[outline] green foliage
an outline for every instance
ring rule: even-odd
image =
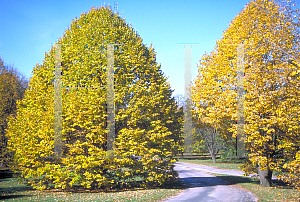
[[[222,153],[220,154],[220,158],[223,159],[224,159],[236,156],[236,138],[231,138],[233,139],[229,139],[226,143],[225,145],[224,143],[224,147],[221,151]]]
[[[77,184],[89,188],[107,188],[136,186],[138,177],[142,180],[144,186],[149,185],[158,186],[176,179],[178,175],[173,168],[174,159],[165,157],[175,155],[182,151],[182,135],[183,113],[177,110],[174,98],[170,98],[172,91],[161,71],[160,66],[156,62],[156,54],[152,46],[148,47],[142,43],[141,37],[116,14],[106,7],[92,8],[88,13],[84,13],[77,19],[73,20],[70,27],[58,41],[62,46],[61,50],[62,60],[62,82],[64,86],[101,86],[106,87],[106,68],[107,64],[106,43],[117,44],[124,44],[120,46],[115,46],[114,52],[115,80],[115,155],[122,158],[108,158],[106,150],[106,121],[107,117],[106,108],[107,94],[105,89],[68,88],[62,90],[62,113],[63,123],[62,138],[63,142],[62,153],[66,158],[59,159],[49,158],[53,156],[54,138],[54,92],[55,48],[46,53],[43,63],[36,66],[24,99],[18,105],[18,112],[16,118],[10,117],[8,126],[9,148],[14,155],[14,163],[11,167],[22,172],[22,178],[26,179],[35,189],[47,189],[50,183],[61,189],[70,189]],[[140,161],[128,157],[131,155],[142,156]]]

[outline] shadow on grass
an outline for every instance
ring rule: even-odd
[[[183,156],[177,156],[177,159],[194,160],[212,160],[212,158],[207,156],[195,155],[185,155]]]
[[[0,189],[0,200],[11,199],[17,198],[28,197],[33,196],[29,194],[23,195],[25,194],[16,194],[19,192],[24,192],[34,190],[32,187],[21,184],[20,183],[16,178],[11,178],[12,175],[2,175],[0,181],[1,184]],[[3,178],[3,176],[9,176],[9,178]]]
[[[16,198],[29,197],[33,195],[9,195],[7,196],[0,196],[0,200],[12,199]]]
[[[217,177],[222,179],[228,182],[229,182],[230,185],[233,185],[241,183],[248,183],[255,184],[259,184],[261,183],[257,180],[252,178],[247,177],[237,176],[223,175],[225,176],[218,175]]]
[[[231,185],[243,183],[249,183],[253,184],[260,185],[260,183],[259,179],[255,179],[247,177],[235,176],[223,175],[225,176],[218,175],[216,176],[230,183]],[[293,187],[288,185],[289,184],[282,182],[284,181],[278,180],[272,180],[272,186],[270,187],[276,187],[284,189],[293,189]]]
[[[29,186],[22,184],[17,184],[19,183],[17,179],[15,178],[7,178],[4,180],[2,181],[6,181],[7,185],[4,187],[0,187],[0,193],[13,193],[21,191],[25,191],[34,190],[31,186]]]
[[[14,173],[9,170],[0,170],[0,182],[6,179],[7,178],[12,178]]]

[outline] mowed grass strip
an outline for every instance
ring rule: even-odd
[[[300,193],[298,190],[289,188],[287,186],[283,186],[282,188],[277,187],[277,185],[282,183],[273,181],[274,185],[274,187],[266,187],[260,186],[260,184],[259,179],[255,178],[246,177],[238,176],[234,176],[219,174],[212,174],[228,182],[232,185],[239,185],[243,188],[244,188],[256,195],[256,196],[259,200],[259,202],[265,202],[269,201],[276,202],[296,202],[300,201]]]
[[[145,189],[138,189],[129,191],[115,192],[109,192],[87,193],[76,193],[53,191],[46,190],[42,191],[32,189],[31,187],[21,183],[15,178],[5,178],[0,180],[0,201],[63,201],[136,201],[134,202],[143,201],[148,201],[150,202],[161,201],[164,199],[178,194],[184,190],[182,187],[178,188],[167,188]]]
[[[225,169],[240,170],[239,167],[239,166],[243,165],[243,160],[232,160],[216,159],[216,163],[212,163],[214,162],[210,159],[179,159],[178,162],[190,163],[195,164],[211,166],[213,167]]]

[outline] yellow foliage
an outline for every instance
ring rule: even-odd
[[[238,82],[237,77],[237,44],[244,44],[244,70],[245,74],[244,83],[245,92],[244,109],[245,124],[244,128],[246,148],[251,160],[242,168],[247,172],[254,172],[250,165],[261,164],[263,169],[282,171],[284,166],[289,166],[291,174],[299,164],[297,160],[289,161],[295,157],[300,140],[299,131],[300,106],[299,101],[299,90],[293,86],[299,85],[291,79],[286,81],[289,71],[296,67],[286,62],[286,58],[293,56],[294,60],[299,61],[299,56],[297,48],[299,44],[295,28],[290,21],[285,21],[278,5],[272,1],[262,0],[250,1],[241,12],[232,21],[212,52],[203,56],[200,61],[198,75],[191,89],[192,93],[193,113],[197,114],[202,123],[208,124],[221,131],[224,137],[236,136],[237,92],[235,88]],[[294,76],[299,73],[299,69],[294,71],[290,76]],[[282,162],[282,157],[287,160]]]
[[[62,115],[63,123],[62,138],[63,142],[62,153],[63,158],[53,158],[54,138],[54,91],[55,49],[53,48],[46,54],[43,63],[35,66],[28,90],[25,93],[25,97],[17,106],[18,113],[16,117],[10,117],[8,126],[7,135],[9,139],[9,149],[14,155],[14,163],[11,167],[22,172],[22,176],[35,188],[44,189],[48,187],[48,183],[54,183],[56,188],[71,189],[75,184],[90,188],[97,188],[121,187],[130,181],[134,184],[135,177],[140,176],[146,181],[150,181],[155,185],[174,180],[178,177],[172,166],[173,160],[167,160],[165,156],[178,154],[182,149],[182,132],[183,112],[177,112],[177,106],[171,96],[172,92],[155,59],[156,55],[153,46],[147,47],[142,43],[141,37],[118,16],[108,8],[93,8],[78,19],[73,20],[70,27],[57,42],[65,45],[61,45],[62,69],[62,82],[64,86],[101,86],[106,87],[106,71],[107,61],[106,46],[100,45],[105,43],[124,44],[120,46],[115,46],[114,54],[115,78],[115,135],[115,158],[107,157],[106,146],[107,131],[106,126],[107,113],[106,109],[107,93],[105,89],[92,89],[72,88],[62,90]],[[136,160],[129,157],[133,155],[142,156],[141,160]],[[153,160],[154,155],[166,161]]]

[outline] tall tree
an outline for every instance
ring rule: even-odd
[[[34,188],[46,189],[49,183],[55,184],[56,188],[69,189],[78,184],[88,188],[110,188],[134,185],[137,176],[141,177],[145,185],[158,185],[176,179],[178,175],[173,168],[174,159],[167,160],[165,156],[173,156],[180,152],[182,147],[182,112],[178,112],[175,100],[171,97],[172,91],[156,60],[156,54],[152,45],[148,47],[142,43],[142,38],[119,16],[106,6],[100,8],[91,8],[89,12],[82,14],[79,19],[73,20],[70,27],[58,41],[61,45],[62,69],[62,84],[71,87],[62,91],[62,108],[63,127],[62,134],[63,146],[62,150],[64,158],[51,160],[49,157],[53,156],[54,138],[53,122],[54,118],[54,91],[55,49],[51,49],[45,56],[44,62],[35,67],[25,99],[18,104],[18,113],[16,118],[10,117],[8,129],[9,147],[14,155],[15,164],[11,167],[21,170],[23,176]],[[114,47],[115,85],[114,91],[115,113],[115,155],[119,158],[107,158],[106,149],[106,123],[107,117],[106,108],[107,94],[106,71],[107,61],[106,46],[108,44],[123,44]],[[139,161],[128,157],[132,155],[141,156]],[[105,88],[94,89],[85,87],[101,87]]]
[[[192,89],[192,101],[193,121],[195,125],[197,132],[197,136],[201,137],[210,153],[213,162],[216,162],[216,156],[219,151],[224,148],[224,143],[230,139],[231,139],[232,133],[228,132],[227,130],[232,122],[232,117],[225,113],[228,103],[224,100],[222,100],[222,96],[231,96],[226,93],[225,89],[219,88],[220,86],[217,80],[217,72],[214,72],[214,65],[217,55],[214,51],[209,55],[204,55],[200,64],[198,72],[199,72],[198,76]],[[230,91],[228,87],[227,92]]]
[[[204,55],[200,61],[199,74],[193,87],[193,100],[195,104],[194,112],[199,114],[205,123],[212,124],[221,130],[224,137],[229,133],[236,137],[237,131],[236,125],[237,103],[236,99],[237,95],[235,88],[237,84],[237,44],[245,44],[244,48],[245,92],[245,138],[246,146],[249,151],[249,160],[243,169],[248,173],[253,171],[252,165],[256,165],[260,176],[260,183],[264,186],[270,186],[272,174],[274,170],[280,171],[287,166],[289,161],[295,158],[298,146],[299,138],[299,91],[295,87],[299,87],[298,83],[293,83],[294,86],[288,85],[286,78],[298,72],[290,62],[290,58],[285,53],[292,55],[294,60],[299,60],[299,42],[297,32],[291,22],[285,21],[285,15],[280,10],[280,6],[273,1],[262,0],[250,1],[241,12],[234,18],[229,27],[224,33],[222,39],[218,41],[214,51],[209,55]]]
[[[299,46],[300,34],[300,13],[299,2],[294,0],[274,0],[279,5],[280,5],[279,9],[282,15],[273,15],[272,17],[283,21],[290,26],[279,27],[281,26],[276,25],[276,30],[281,29],[288,29],[294,37],[295,42],[289,51],[287,51],[277,44],[273,43],[266,38],[265,37],[265,41],[271,45],[275,49],[280,50],[283,55],[285,55],[287,61],[288,62],[284,65],[289,64],[292,69],[289,69],[288,72],[284,78],[284,82],[289,86],[300,92],[300,73]],[[299,167],[300,163],[300,145],[296,143],[292,146],[293,148],[285,159],[281,169],[286,172],[280,172],[282,173],[279,177],[284,181],[291,185],[295,186],[300,191],[300,171]],[[268,10],[261,8],[264,12],[268,12]],[[299,127],[299,118],[297,124]],[[293,114],[292,117],[297,119]],[[297,135],[299,137],[299,130]]]

